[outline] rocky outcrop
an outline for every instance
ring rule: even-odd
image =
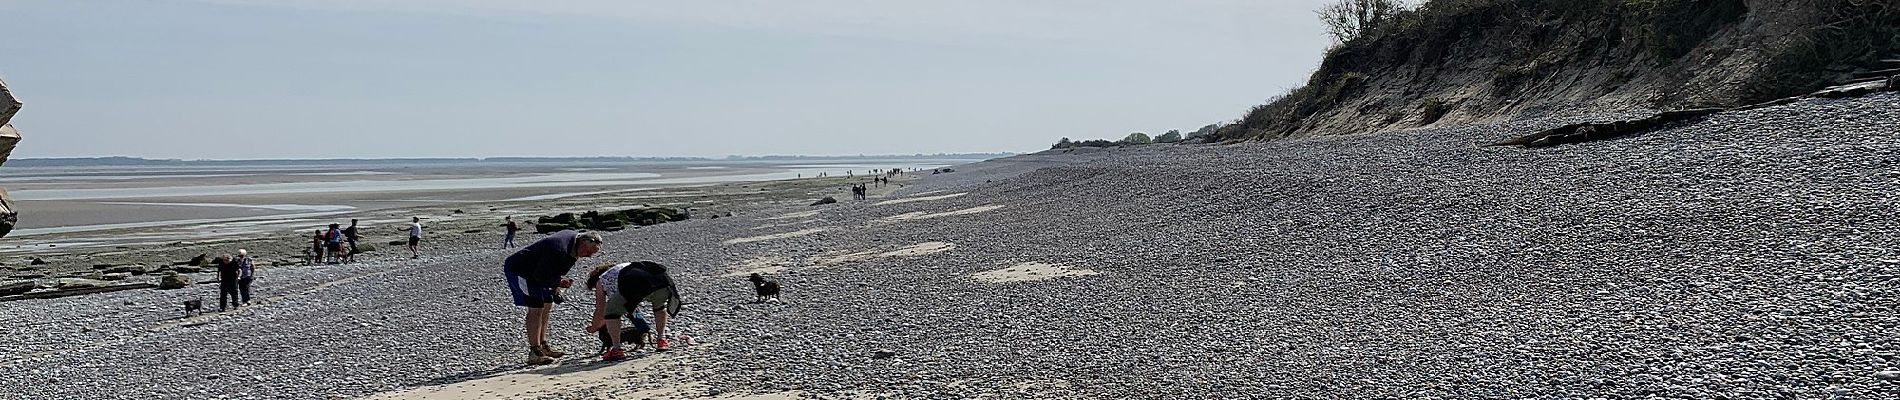
[[[675,209],[662,207],[644,207],[639,208],[608,212],[590,211],[581,214],[567,213],[541,217],[536,220],[535,229],[537,234],[544,234],[567,230],[579,230],[616,231],[624,229],[629,226],[647,226],[690,219],[690,215]]]
[[[16,281],[0,282],[0,296],[5,296],[23,294],[34,290],[37,286],[35,282],[28,280]]]
[[[1607,139],[1658,128],[1673,122],[1700,120],[1712,114],[1723,111],[1719,109],[1698,109],[1665,112],[1644,118],[1603,123],[1585,123],[1573,124],[1495,143],[1491,146],[1508,146],[1515,145],[1530,148],[1536,148]]]
[[[158,289],[167,290],[182,289],[188,287],[191,283],[189,276],[173,272],[166,274],[160,279]]]
[[[9,122],[21,107],[22,103],[13,95],[3,81],[0,81],[0,164],[4,164],[21,137],[18,131]],[[6,236],[13,228],[17,221],[17,209],[11,201],[4,188],[0,188],[0,237]]]

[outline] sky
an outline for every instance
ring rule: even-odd
[[[0,76],[26,105],[12,122],[24,135],[15,158],[118,156],[189,159],[600,156],[836,155],[1038,151],[1062,137],[1115,139],[1135,131],[1156,134],[1233,120],[1253,106],[1306,81],[1328,43],[1313,11],[1326,0],[728,0],[724,1],[566,0],[0,0]]]

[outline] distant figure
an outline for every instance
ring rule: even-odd
[[[359,239],[358,223],[358,219],[351,219],[350,226],[346,228],[342,231],[345,236],[348,246],[345,253],[345,258],[346,262],[354,263],[354,257]]]
[[[518,224],[514,221],[510,215],[505,218],[505,232],[503,240],[503,248],[513,248],[516,235],[520,228]]]
[[[412,253],[412,259],[419,258],[419,244],[422,238],[423,230],[419,217],[412,217],[412,223],[408,228],[408,248]]]
[[[580,258],[590,257],[599,251],[602,239],[597,232],[580,233],[570,230],[564,230],[547,236],[515,252],[503,261],[503,271],[514,305],[527,308],[525,323],[525,337],[530,351],[526,363],[530,365],[545,365],[566,354],[550,347],[546,342],[546,333],[549,327],[552,304],[560,304],[565,301],[559,294],[560,289],[572,286],[572,280],[565,277]]]
[[[343,258],[343,245],[345,238],[339,224],[333,223],[328,226],[329,230],[325,234],[327,255],[326,260],[327,263],[341,263]]]
[[[307,256],[308,265],[315,265],[321,263],[323,255],[324,239],[322,229],[313,230],[312,246],[306,250]]]
[[[219,255],[212,261],[219,274],[219,288],[220,312],[224,311],[228,308],[235,308],[241,305],[241,301],[238,287],[239,269],[237,264],[230,255]]]
[[[244,249],[238,249],[239,256],[234,260],[238,270],[237,281],[237,288],[243,305],[247,306],[251,304],[251,285],[254,280],[254,263],[252,258],[248,255],[248,251]]]

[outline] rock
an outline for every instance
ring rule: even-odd
[[[897,353],[894,351],[887,349],[880,349],[872,352],[872,359],[886,359],[894,357]]]
[[[29,263],[31,265],[45,265],[50,263],[39,257],[32,257]]]
[[[189,276],[176,272],[165,274],[159,281],[159,289],[164,290],[182,289],[190,286],[191,282]]]
[[[452,214],[463,214],[465,213],[464,210],[460,209],[454,209],[453,211],[452,209]]]
[[[196,273],[203,272],[204,268],[200,267],[190,266],[184,266],[176,266],[171,268],[171,270],[177,273]]]
[[[23,294],[35,289],[38,285],[34,282],[29,280],[23,280],[19,281],[14,281],[0,282],[0,296],[5,296]]]
[[[577,227],[573,225],[548,223],[537,223],[535,226],[535,230],[537,234],[547,234],[557,232],[564,230],[570,230],[577,229]]]
[[[817,206],[821,205],[834,204],[838,202],[834,197],[827,196],[811,204],[811,206]]]
[[[387,242],[387,245],[394,246],[403,246],[407,244],[406,239],[402,240],[394,240]]]
[[[186,265],[191,266],[205,266],[208,264],[209,260],[208,254],[202,253],[194,257],[189,260]]]
[[[358,243],[355,247],[351,249],[352,253],[368,253],[376,251],[377,247],[370,243]],[[406,244],[406,241],[403,243]]]
[[[123,265],[121,266],[116,266],[105,269],[103,272],[108,273],[123,273],[131,275],[142,275],[151,271],[146,267],[141,265]]]
[[[103,270],[114,267],[114,264],[104,263],[94,264],[90,268],[97,270]]]
[[[54,287],[58,289],[69,289],[90,288],[110,286],[114,284],[110,282],[96,279],[78,278],[60,278],[56,280]]]
[[[126,272],[114,272],[110,273],[103,273],[99,275],[99,280],[114,281],[124,280],[131,277],[133,274]]]

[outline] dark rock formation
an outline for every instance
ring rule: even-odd
[[[1537,148],[1607,139],[1653,129],[1669,123],[1684,121],[1698,120],[1723,110],[1719,109],[1696,109],[1666,112],[1640,119],[1601,123],[1582,123],[1568,125],[1491,144],[1491,146],[1508,146],[1515,145],[1530,148]]]

